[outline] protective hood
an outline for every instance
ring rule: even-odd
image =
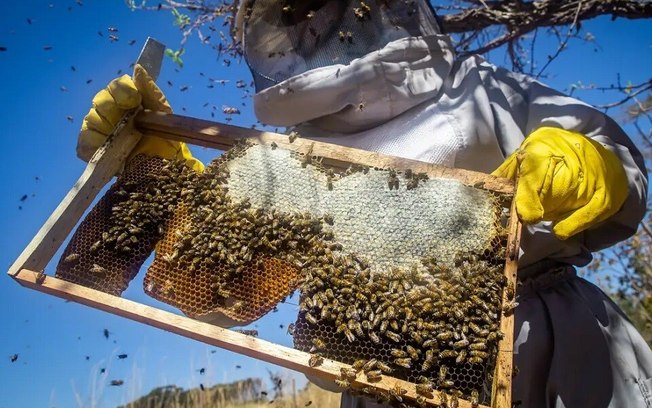
[[[354,133],[377,126],[399,115],[409,109],[437,95],[452,68],[454,57],[452,46],[449,37],[444,35],[433,35],[422,37],[408,37],[391,42],[381,49],[354,60],[348,65],[340,64],[314,69],[295,76],[254,95],[254,108],[257,118],[264,123],[277,126],[293,126],[308,122],[315,127],[328,131],[342,133]]]
[[[239,10],[239,30],[242,34],[242,47],[245,58],[252,72],[256,90],[260,91],[306,71],[335,64],[348,64],[353,60],[384,47],[389,43],[401,38],[426,36],[440,33],[434,11],[427,0],[406,1],[402,0],[249,0]]]

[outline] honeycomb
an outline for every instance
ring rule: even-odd
[[[481,402],[489,401],[500,331],[501,301],[505,283],[506,209],[511,197],[469,186],[453,179],[434,178],[404,170],[356,166],[340,172],[324,167],[320,158],[268,145],[242,143],[215,159],[202,174],[193,172],[180,162],[148,159],[144,163],[157,163],[157,167],[133,163],[81,225],[62,258],[59,276],[119,295],[145,259],[127,264],[120,260],[146,246],[147,255],[156,241],[156,256],[143,281],[145,293],[179,309],[189,316],[224,326],[243,325],[260,318],[299,288],[300,304],[293,334],[296,349],[362,367],[369,378],[387,374],[418,384],[423,388],[444,390],[452,397]],[[112,273],[100,274],[88,272],[97,265]],[[377,399],[397,401],[396,396],[377,394]],[[75,273],[65,272],[78,265]],[[343,376],[339,384],[349,384]],[[100,248],[89,248],[100,241]]]
[[[122,174],[82,221],[71,238],[56,268],[56,277],[88,287],[119,296],[127,287],[129,283],[137,274],[142,265],[151,253],[160,237],[158,227],[160,220],[149,217],[141,218],[141,222],[133,221],[142,211],[136,208],[122,209],[128,204],[130,196],[144,195],[154,181],[151,176],[162,169],[165,163],[159,158],[139,155],[128,164]],[[127,213],[121,215],[125,222],[116,221],[117,213]]]

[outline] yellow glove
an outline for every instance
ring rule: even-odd
[[[501,166],[491,174],[513,180],[519,175],[515,200],[518,217],[525,223],[536,223],[544,220],[553,222],[553,231],[558,238],[566,239],[605,220],[618,211],[628,195],[628,181],[623,167],[617,156],[597,142],[579,133],[551,127],[542,127],[531,133],[524,141],[519,149],[509,156]]]
[[[122,117],[127,111],[135,108],[142,104],[144,108],[168,113],[172,113],[172,109],[160,89],[142,66],[136,64],[133,78],[125,75],[110,82],[108,86],[95,95],[92,102],[92,108],[83,120],[77,146],[77,154],[81,159],[88,161],[99,147],[105,142],[108,136]],[[158,156],[168,159],[176,158],[186,160],[188,166],[199,172],[203,171],[204,165],[198,160],[193,157],[185,143],[149,136],[143,136],[132,152],[129,159],[138,154],[144,154],[152,156]]]

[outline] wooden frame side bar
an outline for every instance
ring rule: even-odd
[[[288,136],[270,132],[266,132],[183,116],[159,112],[143,111],[136,118],[136,127],[145,134],[181,141],[191,144],[223,150],[229,149],[239,140],[248,139],[256,143],[269,144],[273,142],[282,148],[325,158],[323,164],[334,167],[347,168],[352,163],[373,167],[409,169],[416,173],[422,172],[432,177],[456,179],[465,184],[501,193],[513,194],[514,189],[511,181],[482,173],[440,166],[414,160],[399,158],[375,152],[351,148],[300,137],[290,144]]]
[[[300,372],[333,381],[339,376],[341,368],[350,368],[350,366],[327,358],[318,367],[310,367],[309,362],[311,354],[277,344],[169,312],[52,277],[44,276],[36,271],[21,269],[14,279],[23,286],[120,316],[198,341]],[[388,390],[398,386],[408,391],[404,396],[415,400],[417,396],[414,384],[384,375],[379,382],[368,382],[362,372],[350,384],[357,389],[368,387],[380,390]],[[425,400],[430,407],[442,403],[438,393],[434,392],[434,397]],[[459,408],[472,408],[468,401],[460,400]],[[481,404],[480,408],[490,408]]]
[[[134,112],[118,125],[107,141],[94,154],[80,177],[24,250],[9,269],[8,274],[13,276],[18,274],[23,268],[42,272],[46,266],[100,191],[122,168],[127,158],[142,136],[138,133],[130,130],[133,120]]]
[[[500,324],[500,330],[504,335],[498,345],[498,355],[497,355],[492,394],[492,408],[511,408],[512,394],[513,354],[514,328],[514,314],[511,310],[509,313],[503,313]],[[503,294],[502,305],[514,301],[517,282],[517,273],[521,226],[516,210],[516,200],[512,198],[508,229],[508,240],[506,250],[506,260],[504,272],[506,279],[506,288],[511,288],[511,290],[503,290]]]

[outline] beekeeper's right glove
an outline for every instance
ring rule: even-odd
[[[127,75],[112,80],[107,87],[96,94],[92,102],[92,107],[83,120],[77,146],[77,155],[87,162],[104,142],[126,112],[141,105],[145,108],[151,110],[172,113],[172,109],[160,89],[142,66],[136,64],[133,79]],[[168,159],[175,158],[185,160],[188,166],[198,171],[202,171],[204,167],[202,163],[193,157],[185,143],[149,136],[143,136],[131,153],[130,158],[138,154],[144,154],[152,156],[158,156]]]

